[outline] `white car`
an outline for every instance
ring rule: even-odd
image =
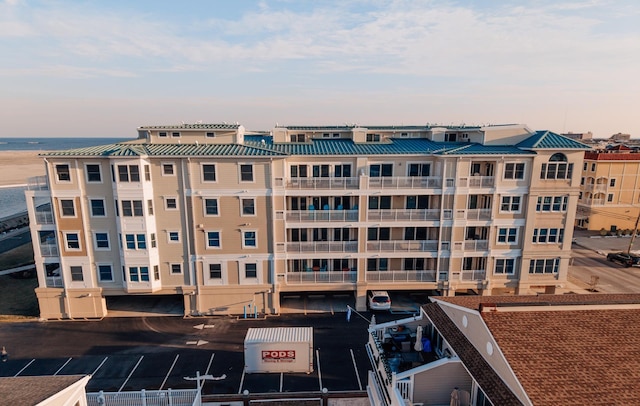
[[[371,291],[368,296],[368,303],[369,309],[374,311],[381,310],[390,310],[391,306],[391,300],[389,294],[385,291]]]

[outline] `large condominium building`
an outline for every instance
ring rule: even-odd
[[[101,317],[109,311],[110,297],[137,295],[151,299],[167,295],[180,298],[186,314],[240,314],[248,308],[263,313],[279,313],[281,296],[295,292],[351,292],[358,310],[365,308],[368,290],[435,291],[446,296],[473,291],[479,294],[517,294],[535,291],[551,293],[566,280],[580,179],[585,145],[548,131],[532,131],[521,125],[477,127],[396,126],[276,126],[269,135],[248,135],[241,125],[215,124],[139,127],[137,140],[118,144],[44,153],[47,178],[33,181],[27,194],[39,285],[36,291],[43,318],[78,317]],[[34,198],[49,197],[52,204],[35,207]]]
[[[582,169],[580,191],[578,203],[578,213],[576,221],[576,226],[592,230],[599,230],[603,229],[607,231],[632,230],[637,226],[636,222],[640,213],[640,153],[622,145],[603,150],[586,152]]]

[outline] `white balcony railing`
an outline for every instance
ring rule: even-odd
[[[147,390],[135,391],[113,392],[94,392],[86,394],[87,406],[98,406],[102,405],[117,406],[150,405],[194,406],[198,406],[202,405],[201,394],[199,389],[170,389],[166,390]]]
[[[54,217],[52,211],[48,210],[40,210],[36,209],[35,217],[36,219],[36,223],[40,225],[54,224]]]
[[[324,241],[322,242],[286,242],[286,252],[294,253],[298,252],[303,253],[308,253],[347,252],[357,252],[358,248],[358,241]]]
[[[438,240],[421,240],[417,241],[411,240],[397,240],[393,241],[367,241],[367,251],[390,252],[413,252],[434,251],[438,251]]]
[[[464,281],[472,281],[483,280],[485,279],[486,271],[484,270],[462,270],[460,275],[460,279]]]
[[[456,219],[477,220],[491,220],[491,209],[467,209],[465,210],[456,210]]]
[[[286,221],[291,222],[333,222],[358,221],[358,210],[310,210],[302,211],[304,210],[294,211],[286,211]]]
[[[46,279],[46,286],[51,288],[52,287],[62,287],[64,286],[62,277],[60,276],[47,276]]]
[[[42,256],[45,257],[55,257],[59,255],[59,252],[57,244],[43,243],[41,244],[40,245],[40,251]]]
[[[442,187],[442,179],[439,177],[368,177],[368,188],[373,189],[377,188],[384,189],[438,189]]]
[[[355,177],[341,177],[337,178],[325,177],[319,177],[315,178],[290,178],[285,181],[280,181],[276,180],[276,186],[283,182],[287,189],[325,189],[334,190],[355,189],[359,189],[359,178]]]
[[[484,188],[493,187],[495,182],[495,176],[471,176],[469,177],[462,177],[458,179],[458,187]]]
[[[49,186],[48,181],[46,176],[34,176],[36,177],[32,177],[28,178],[27,183],[27,189],[31,191],[40,190],[49,190]]]
[[[463,241],[453,242],[453,249],[456,251],[484,251],[488,250],[488,240],[467,240]]]
[[[395,270],[391,271],[366,271],[366,280],[369,282],[436,282],[436,270],[422,270],[416,271]]]
[[[441,211],[438,209],[383,209],[379,210],[369,210],[367,213],[367,221],[416,221],[435,220],[439,220]]]
[[[290,284],[317,283],[352,283],[356,282],[357,275],[357,271],[316,271],[308,272],[286,272],[286,282]]]

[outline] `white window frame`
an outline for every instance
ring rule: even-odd
[[[68,184],[72,183],[72,178],[71,171],[72,167],[70,162],[55,162],[57,163],[53,163],[53,167],[55,178],[55,180],[57,184]],[[59,174],[58,170],[58,166],[65,166],[67,167],[69,179],[67,180],[61,180]]]
[[[82,246],[81,235],[80,231],[65,231],[63,232],[64,240],[64,245],[65,251],[72,252],[77,252],[82,251]],[[77,236],[78,248],[70,248],[69,245],[69,241],[68,236],[74,234]]]
[[[560,257],[554,258],[548,258],[534,259],[530,259],[529,267],[529,271],[528,271],[530,275],[555,275],[559,273],[560,267]],[[531,272],[537,268],[537,264],[541,261],[545,261],[542,264],[543,268],[543,272],[539,273],[535,272]],[[552,266],[552,272],[546,272],[547,266],[547,261],[553,261]]]
[[[425,166],[429,168],[428,170],[429,174],[429,175],[426,176],[429,177],[433,176],[432,174],[433,166],[431,162],[411,162],[411,161],[406,163],[406,176],[409,177],[413,177],[410,173],[410,169],[412,165],[418,165],[420,172],[422,172],[422,171]],[[417,175],[414,177],[424,177],[421,175]]]
[[[169,274],[172,275],[182,275],[184,271],[183,269],[183,265],[182,263],[178,263],[172,262],[174,263],[169,263]],[[180,272],[174,272],[174,266],[178,266],[180,268]]]
[[[89,200],[90,217],[95,218],[103,218],[108,216],[106,204],[106,199],[102,198],[96,198],[90,197]],[[92,201],[102,201],[103,205],[104,213],[103,215],[98,215],[94,214]]]
[[[147,250],[149,247],[147,239],[147,235],[143,232],[136,232],[132,233],[128,233],[122,235],[124,235],[123,245],[125,250],[134,251]],[[127,246],[128,241],[127,240],[127,236],[133,236],[133,243],[135,245],[131,248]],[[140,246],[141,242],[144,242],[144,246],[142,249]],[[138,238],[142,235],[143,239]]]
[[[500,207],[499,212],[502,213],[509,213],[518,214],[522,212],[523,199],[523,195],[504,195],[500,196]],[[520,199],[519,203],[518,204],[518,210],[512,210],[511,208],[513,205],[513,198],[516,197]],[[509,210],[503,210],[503,199],[508,197],[509,201],[508,206],[509,206]]]
[[[86,163],[84,164],[85,172],[85,178],[87,183],[94,184],[99,184],[103,183],[104,177],[103,179],[102,167],[103,166],[98,163]],[[100,181],[90,180],[89,179],[89,175],[88,166],[97,166],[100,177]]]
[[[94,232],[93,230],[93,236],[94,250],[99,251],[110,251],[111,249],[111,245],[110,236],[108,231],[99,230],[95,230]],[[98,244],[97,234],[106,234],[107,238],[106,241],[108,246],[106,247],[99,247]]]
[[[170,132],[164,131],[159,131],[158,133],[158,137],[161,138],[167,138],[169,133]]]
[[[242,241],[242,248],[251,249],[257,249],[258,247],[258,231],[256,230],[243,229],[241,232],[242,233],[241,237]],[[255,246],[247,245],[246,244],[246,237],[245,233],[250,233],[248,232],[253,232],[255,236],[254,238],[255,242]]]
[[[59,204],[60,217],[67,218],[76,218],[77,216],[76,199],[73,197],[69,198],[59,198],[58,202]],[[71,201],[73,205],[73,209],[74,213],[73,215],[64,214],[63,201]]]
[[[515,275],[517,269],[517,263],[516,258],[496,258],[494,264],[493,274],[496,275]],[[512,270],[511,272],[507,272],[507,261],[513,261],[513,265]],[[499,267],[498,265],[499,261],[502,262],[502,266],[503,272],[497,272],[497,271]]]
[[[152,278],[152,267],[147,264],[132,264],[126,268],[126,277],[129,283],[140,283],[147,284],[151,282]],[[147,267],[147,272],[148,280],[142,280],[142,276],[141,269],[143,267]],[[131,280],[131,270],[135,268],[138,281]]]
[[[367,176],[371,179],[386,178],[384,177],[390,178],[396,176],[395,174],[394,167],[394,162],[373,162],[375,163],[370,163],[367,167]],[[375,166],[379,166],[380,171],[380,175],[378,176],[372,176],[371,173],[371,168]],[[391,175],[389,176],[384,176],[383,173],[383,167],[385,166],[390,166],[391,170]]]
[[[98,283],[103,282],[114,282],[114,276],[113,263],[108,263],[98,262],[95,264],[96,268],[96,275]],[[101,276],[100,267],[103,266],[108,266],[110,269],[110,279],[102,279]]]
[[[503,177],[504,180],[524,180],[526,177],[526,164],[523,162],[505,162],[504,166]],[[507,169],[508,165],[513,165],[512,174],[514,175],[511,177],[507,177]],[[516,177],[517,172],[518,173],[517,169],[518,165],[522,165],[522,177]]]
[[[540,228],[534,228],[532,238],[532,244],[560,244],[564,242],[564,228],[560,227],[544,227]],[[553,236],[554,241],[552,241],[552,230],[556,230]],[[544,241],[540,240],[544,239]]]
[[[239,163],[238,166],[238,179],[239,183],[255,183],[255,177],[256,179],[255,172],[255,165],[252,163]],[[252,179],[250,180],[243,180],[242,177],[242,167],[245,166],[250,166],[251,168],[251,174]]]
[[[243,217],[254,217],[257,215],[256,202],[256,198],[254,197],[242,197],[239,199],[240,205],[240,215]],[[244,211],[244,201],[253,201],[253,214],[245,214]]]
[[[177,131],[172,131],[171,133],[170,131],[171,138],[180,138],[181,136],[181,132]]]
[[[167,233],[167,242],[170,244],[177,244],[181,242],[181,240],[180,231],[176,230],[168,230]],[[173,240],[171,239],[171,235],[172,233],[176,233],[177,235],[177,240]]]
[[[200,164],[201,174],[201,182],[206,183],[218,183],[218,168],[216,163],[210,162],[203,162]],[[205,178],[205,174],[204,167],[206,166],[213,166],[214,170],[214,180],[206,180]]]
[[[505,245],[511,245],[518,244],[519,238],[519,227],[498,227],[496,235],[496,244]],[[506,234],[504,236],[505,240],[504,241],[500,241],[501,236],[500,233],[501,230],[506,230]],[[510,233],[511,230],[515,230],[515,235],[513,235],[514,241],[509,241],[510,237],[512,236]]]
[[[203,215],[207,217],[220,217],[220,199],[216,197],[204,197],[202,200],[203,211]],[[216,204],[217,214],[211,214],[207,213],[207,200],[215,200]]]
[[[222,231],[220,230],[206,230],[204,234],[205,238],[205,245],[206,249],[222,249]],[[213,246],[209,244],[210,240],[209,237],[209,233],[214,233],[212,232],[216,232],[218,233],[218,237],[219,245],[217,246]]]
[[[178,200],[177,196],[167,196],[163,198],[165,211],[166,210],[169,211],[175,211],[179,210],[179,207]],[[175,207],[169,207],[168,203],[170,200],[174,200],[175,202]]]
[[[175,162],[162,162],[161,165],[161,170],[162,176],[173,177],[177,176],[176,173],[176,166]],[[165,167],[171,167],[171,173],[167,173],[165,169],[167,168]]]
[[[226,261],[211,261],[204,263],[205,278],[204,283],[206,285],[225,285],[228,283]],[[211,278],[211,274],[210,267],[212,265],[219,265],[220,269],[221,277],[219,278]]]
[[[250,260],[248,261],[239,261],[238,263],[239,279],[239,283],[243,285],[247,285],[260,284],[262,283],[262,261],[256,260]],[[256,267],[256,277],[246,278],[246,264],[254,264]]]
[[[81,283],[85,282],[86,279],[84,274],[85,270],[82,264],[70,264],[69,267],[69,271],[70,279],[71,283]],[[75,280],[73,279],[73,275],[72,268],[80,268],[81,270],[81,277],[83,277],[79,280]]]
[[[216,137],[216,133],[214,132],[206,132],[205,134],[205,138],[214,138]]]

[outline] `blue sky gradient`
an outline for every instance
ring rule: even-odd
[[[269,129],[275,124],[447,124],[526,123],[532,128],[564,132],[592,131],[597,138],[621,132],[640,138],[637,116],[640,106],[640,4],[636,0],[546,1],[380,1],[376,0],[310,1],[48,1],[0,0],[0,130],[4,136],[105,136],[122,137],[135,136],[135,127],[186,122],[241,122],[248,130]]]

